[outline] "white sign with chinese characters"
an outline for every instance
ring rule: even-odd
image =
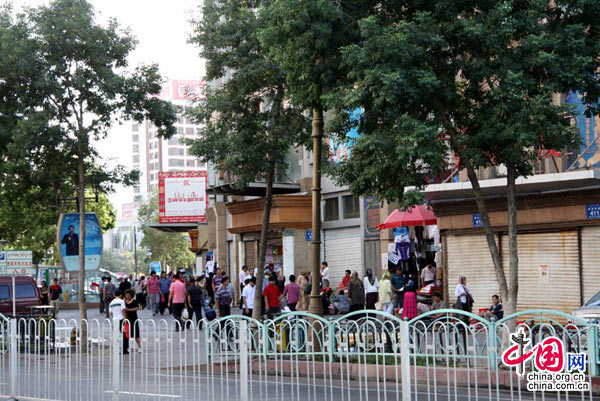
[[[32,250],[11,250],[9,251],[0,251],[0,275],[29,275],[33,274]]]

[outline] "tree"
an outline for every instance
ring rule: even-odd
[[[310,311],[315,314],[322,314],[322,305],[319,292],[320,270],[320,230],[321,174],[323,126],[323,114],[328,108],[325,95],[340,85],[346,75],[341,60],[341,48],[358,40],[357,20],[369,2],[334,2],[327,0],[274,0],[261,10],[261,18],[265,21],[259,33],[261,43],[268,49],[271,56],[281,67],[282,71],[286,74],[292,104],[302,108],[312,110],[313,168],[313,200],[312,227],[313,239],[311,243],[312,267],[312,291],[310,305]]]
[[[562,149],[577,142],[577,137],[570,126],[568,106],[552,103],[553,94],[580,91],[591,113],[597,112],[596,101],[600,94],[595,72],[600,66],[599,22],[600,3],[575,0],[560,0],[552,2],[473,1],[469,2],[439,1],[428,3],[413,1],[383,2],[360,22],[361,41],[344,49],[344,62],[354,83],[338,90],[336,127],[343,137],[350,127],[357,127],[363,136],[357,142],[351,158],[343,163],[336,175],[339,182],[349,184],[356,193],[378,193],[380,197],[390,200],[401,198],[406,184],[421,188],[442,172],[440,168],[452,154],[458,157],[472,185],[507,314],[516,312],[518,289],[518,262],[515,182],[517,177],[531,175],[540,149]],[[508,275],[502,263],[475,168],[502,165],[507,168],[507,196],[509,252]],[[388,146],[389,156],[377,152],[383,163],[377,164],[376,155],[368,153],[381,144]],[[363,109],[362,115],[353,121],[345,110]],[[369,179],[391,175],[397,180],[392,182],[384,179],[369,183]],[[419,197],[409,196],[404,205],[415,203]]]
[[[86,189],[90,183],[85,169],[97,156],[92,145],[93,141],[104,137],[116,118],[130,118],[140,121],[146,118],[158,127],[161,135],[169,136],[174,133],[175,112],[172,105],[152,96],[158,94],[161,89],[161,79],[156,65],[137,67],[134,72],[127,72],[127,57],[137,44],[128,31],[121,29],[116,21],[111,19],[105,27],[97,23],[92,6],[86,0],[54,0],[49,5],[27,9],[19,15],[13,25],[16,54],[2,54],[10,59],[24,53],[32,67],[17,65],[17,72],[23,74],[23,87],[13,84],[12,93],[15,98],[32,100],[26,104],[21,123],[17,122],[12,126],[27,125],[39,121],[48,137],[24,130],[22,140],[38,141],[38,149],[44,149],[40,142],[50,140],[55,141],[53,151],[58,163],[76,173],[77,193],[80,217],[79,272],[79,306],[81,319],[87,319],[84,294],[84,282]],[[82,329],[83,344],[87,334]]]
[[[169,266],[173,269],[180,268],[188,268],[193,266],[195,262],[195,256],[190,250],[191,243],[184,233],[168,233],[160,231],[147,225],[149,223],[158,223],[158,194],[154,193],[148,202],[140,206],[138,214],[142,227],[143,237],[140,246],[149,248],[151,260],[161,262],[162,269],[166,271],[166,267]],[[138,262],[141,260],[140,257],[146,255],[144,250],[142,254],[138,250]],[[134,259],[131,256],[130,260]]]
[[[285,103],[288,99],[288,86],[285,75],[277,63],[270,57],[267,49],[259,42],[258,34],[266,22],[259,11],[268,3],[264,1],[210,0],[204,3],[202,18],[195,22],[195,32],[190,41],[202,47],[202,55],[207,61],[207,80],[226,80],[218,89],[207,91],[206,98],[191,112],[195,119],[202,124],[201,139],[192,142],[190,152],[204,162],[210,162],[220,167],[230,176],[234,178],[238,187],[243,188],[253,181],[262,179],[266,181],[265,203],[260,238],[257,279],[260,288],[263,278],[274,182],[279,174],[286,171],[285,157],[292,146],[300,146],[307,142],[308,122],[301,109]],[[260,319],[262,300],[262,291],[256,291],[253,318]]]

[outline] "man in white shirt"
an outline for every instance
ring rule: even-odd
[[[248,269],[247,265],[243,265],[238,277],[239,278],[240,298],[240,308],[243,308],[242,295],[242,294],[246,279],[250,277],[250,274],[248,273]]]
[[[256,281],[257,283],[256,277],[251,277],[248,282],[248,285],[245,286],[242,292],[242,298],[244,315],[251,317],[252,315],[254,303],[255,291]]]
[[[323,261],[321,267],[321,278],[322,280],[325,279],[329,281],[330,280],[329,273],[328,263],[325,261]]]
[[[125,320],[125,303],[122,298],[121,290],[115,290],[114,294],[114,298],[109,305],[108,309],[114,325],[118,324],[121,331],[122,331],[123,349],[123,355],[128,354],[129,340],[127,339],[125,331],[124,332],[123,327]]]

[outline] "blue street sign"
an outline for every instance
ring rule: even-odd
[[[590,204],[586,205],[586,218],[589,219],[600,219],[600,204]]]
[[[312,230],[306,230],[305,234],[305,238],[307,242],[309,242],[313,240]]]
[[[474,214],[472,215],[473,223],[473,227],[483,227],[482,219],[481,218],[480,214]]]

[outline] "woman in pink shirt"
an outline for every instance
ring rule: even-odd
[[[149,302],[149,306],[152,311],[154,317],[158,313],[158,309],[160,301],[160,296],[159,281],[155,271],[151,271],[151,277],[147,281],[146,286],[148,294]]]
[[[176,326],[175,331],[179,331],[181,326],[181,330],[185,330],[185,323],[182,318],[182,314],[185,304],[185,296],[186,290],[185,283],[180,280],[179,274],[175,274],[173,278],[173,282],[170,287],[169,294],[169,299],[168,303],[169,307],[173,312],[174,318],[179,322],[180,326]]]
[[[296,306],[298,302],[300,296],[301,290],[300,286],[295,282],[296,278],[295,275],[290,275],[289,278],[290,283],[285,286],[281,299],[287,295],[287,305],[291,311],[296,311]]]

